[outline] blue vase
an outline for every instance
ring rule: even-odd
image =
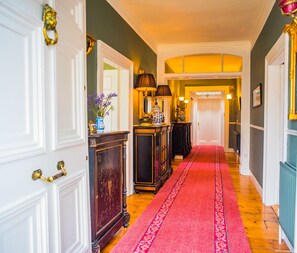
[[[96,126],[97,132],[100,132],[104,130],[105,128],[104,122],[104,118],[102,117],[97,116],[96,119]]]

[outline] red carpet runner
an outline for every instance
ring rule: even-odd
[[[133,225],[112,251],[112,253],[179,253],[247,253],[251,252],[239,213],[236,196],[234,191],[223,148],[212,146],[196,146],[192,151],[188,157],[181,163],[144,212]]]

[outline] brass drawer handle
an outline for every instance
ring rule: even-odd
[[[66,176],[67,174],[67,172],[64,166],[65,165],[64,161],[59,161],[57,165],[57,169],[62,171],[62,172],[57,174],[53,176],[47,177],[42,176],[42,170],[40,169],[33,171],[32,176],[32,180],[34,181],[38,179],[42,179],[41,180],[46,182],[51,183],[55,180],[63,176]]]

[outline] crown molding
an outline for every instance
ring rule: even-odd
[[[132,15],[127,13],[127,12],[122,6],[119,2],[118,0],[106,0],[112,7],[127,23],[144,41],[156,54],[157,52],[157,45],[156,41],[152,40],[152,39],[149,35],[144,32],[144,30],[139,24],[136,17]]]
[[[259,18],[257,19],[258,21],[256,26],[254,30],[250,39],[251,43],[251,49],[252,49],[256,42],[262,30],[275,3],[275,1],[273,0],[268,0],[270,1],[265,1],[265,3],[261,11]]]
[[[180,52],[179,56],[187,53],[191,53],[205,49],[205,50],[209,50],[209,53],[215,52],[214,53],[226,52],[226,50],[238,50],[246,52],[250,52],[251,48],[251,43],[248,41],[227,41],[225,42],[210,42],[196,43],[164,44],[160,44],[157,51],[159,55],[166,54],[173,51],[178,51]]]

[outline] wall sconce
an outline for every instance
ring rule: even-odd
[[[232,98],[232,94],[227,94],[226,96],[227,100],[231,100]]]
[[[176,111],[177,115],[176,116],[177,121],[180,122],[185,122],[185,111],[189,102],[189,100],[184,97],[179,97],[178,100]]]
[[[86,55],[89,55],[93,48],[96,42],[96,40],[91,34],[87,33],[86,36],[87,36],[86,39]]]

